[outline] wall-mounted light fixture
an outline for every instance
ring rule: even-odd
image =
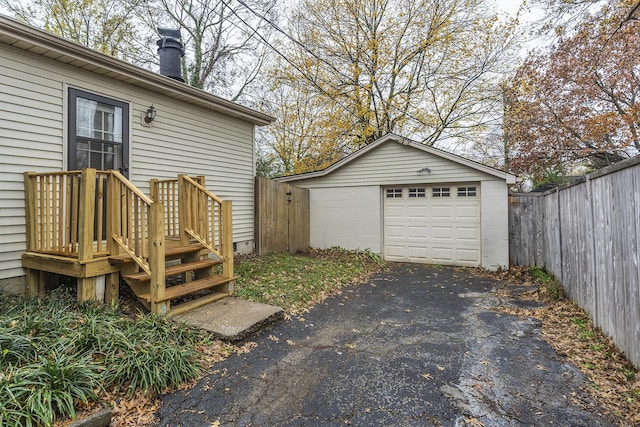
[[[152,104],[147,110],[145,115],[144,118],[144,122],[148,124],[152,122],[156,117],[156,109]]]
[[[425,167],[423,168],[418,170],[417,173],[419,175],[425,174],[429,174],[431,173],[431,169],[427,167]]]

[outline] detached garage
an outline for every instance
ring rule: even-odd
[[[371,249],[390,261],[476,266],[492,269],[508,265],[508,240],[507,185],[516,182],[514,176],[478,163],[393,134],[388,134],[322,171],[284,177],[277,180],[310,190],[311,246],[317,248],[338,246],[349,249]]]

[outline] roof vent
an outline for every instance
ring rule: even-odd
[[[182,82],[184,82],[181,71],[181,59],[184,55],[184,48],[181,39],[180,29],[158,28],[157,29],[161,37],[157,42],[159,58],[160,60],[160,74]]]

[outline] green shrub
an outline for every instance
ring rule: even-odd
[[[43,299],[5,297],[0,290],[0,304],[3,309],[0,313],[0,426],[49,426],[59,417],[74,417],[76,404],[98,401],[101,390],[114,388],[128,395],[141,391],[157,393],[195,378],[203,372],[202,355],[195,350],[203,336],[197,329],[176,323],[167,318],[153,315],[143,315],[136,319],[127,317],[115,307],[104,306],[93,303],[77,304],[71,294],[55,293]]]

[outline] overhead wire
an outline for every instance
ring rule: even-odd
[[[308,53],[316,59],[327,65],[334,71],[352,84],[366,91],[369,90],[361,83],[340,71],[334,64],[321,57],[314,52],[307,46],[285,31],[278,25],[262,14],[256,11],[243,0],[235,0],[241,5],[257,17],[265,22],[288,39]],[[318,89],[322,92],[328,95],[325,90],[306,74],[285,55],[270,44],[265,41],[271,48],[297,70],[303,77],[314,85]],[[425,126],[430,126],[422,120],[405,111],[392,103],[388,103],[388,105],[410,118]],[[248,25],[243,19],[239,17],[232,8],[230,8],[234,14],[246,25]],[[344,108],[349,111],[345,106],[335,99],[333,100],[337,102]],[[221,0],[222,3],[230,7],[225,0]],[[264,40],[264,38],[259,34],[258,35]]]

